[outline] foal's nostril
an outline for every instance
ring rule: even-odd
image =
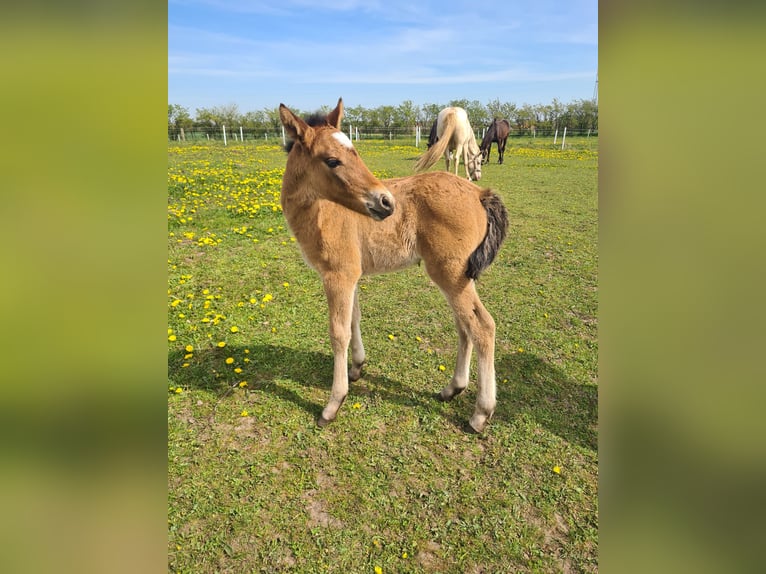
[[[380,199],[380,203],[382,207],[388,211],[393,211],[393,204],[391,200],[387,195],[383,195]]]

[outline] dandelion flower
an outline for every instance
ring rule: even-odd
[[[182,393],[183,391],[184,390],[180,387],[178,387],[175,389],[175,393],[178,394]]]
[[[396,337],[392,334],[389,334],[388,337],[388,339],[393,341],[395,338]]]
[[[236,326],[232,326],[230,329],[231,332],[233,333],[237,333],[239,330],[240,329]]]
[[[446,370],[446,367],[443,365],[441,363],[438,367],[439,371],[443,371],[442,372]]]
[[[288,283],[290,282],[284,282],[283,285],[283,287],[288,288],[290,284]]]
[[[352,408],[357,409],[361,408],[361,404],[357,402],[353,404]]]
[[[379,566],[375,566],[374,569],[375,574],[382,574],[382,568]]]
[[[558,465],[554,466],[553,469],[552,469],[554,473],[559,474],[561,473],[561,468]]]
[[[242,388],[247,387],[248,385],[247,381],[243,381],[239,383],[239,387]]]
[[[524,349],[520,347],[517,350],[518,353],[524,353]]]
[[[262,302],[268,302],[272,300],[273,298],[273,296],[269,293],[268,293],[262,298]]]
[[[226,342],[222,341],[221,341],[217,343],[217,347],[222,348],[226,346]]]
[[[176,341],[177,339],[176,335],[173,334],[168,337],[168,340],[172,342]]]
[[[229,357],[225,359],[225,363],[228,364],[232,364],[234,363],[234,359],[233,357]]]
[[[247,417],[249,414],[247,410],[244,410],[239,414],[243,417]]]
[[[187,345],[185,348],[185,349],[187,353],[191,353],[194,349],[192,345]]]

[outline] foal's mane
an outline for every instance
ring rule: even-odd
[[[328,126],[330,125],[327,119],[328,115],[327,113],[319,112],[315,112],[303,118],[306,123],[311,127]],[[288,153],[290,152],[295,142],[294,140],[288,139],[284,147],[285,151]]]

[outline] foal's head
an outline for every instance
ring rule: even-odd
[[[342,98],[324,120],[312,120],[310,124],[298,117],[282,103],[279,108],[280,117],[287,133],[292,141],[289,147],[288,164],[283,185],[283,194],[287,185],[304,185],[306,195],[329,200],[377,220],[383,220],[394,212],[395,202],[393,196],[370,171],[360,158],[351,141],[340,129],[343,110]],[[291,169],[295,177],[288,177]]]

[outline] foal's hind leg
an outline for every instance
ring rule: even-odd
[[[477,432],[482,432],[494,412],[496,404],[496,386],[494,360],[495,336],[495,323],[492,317],[480,301],[472,280],[469,286],[459,295],[450,300],[458,321],[462,322],[464,328],[469,335],[477,351],[478,374],[477,389],[477,397],[474,412],[469,422],[470,427]]]
[[[458,357],[455,374],[451,382],[439,394],[440,399],[449,400],[461,392],[467,385],[471,351],[473,345],[477,352],[478,373],[477,398],[474,412],[469,422],[470,428],[476,432],[482,432],[494,412],[496,403],[496,388],[494,359],[495,337],[495,322],[481,302],[475,289],[475,283],[464,275],[462,268],[449,270],[449,266],[440,267],[436,264],[426,264],[428,274],[441,289],[453,310],[457,327],[459,339]]]

